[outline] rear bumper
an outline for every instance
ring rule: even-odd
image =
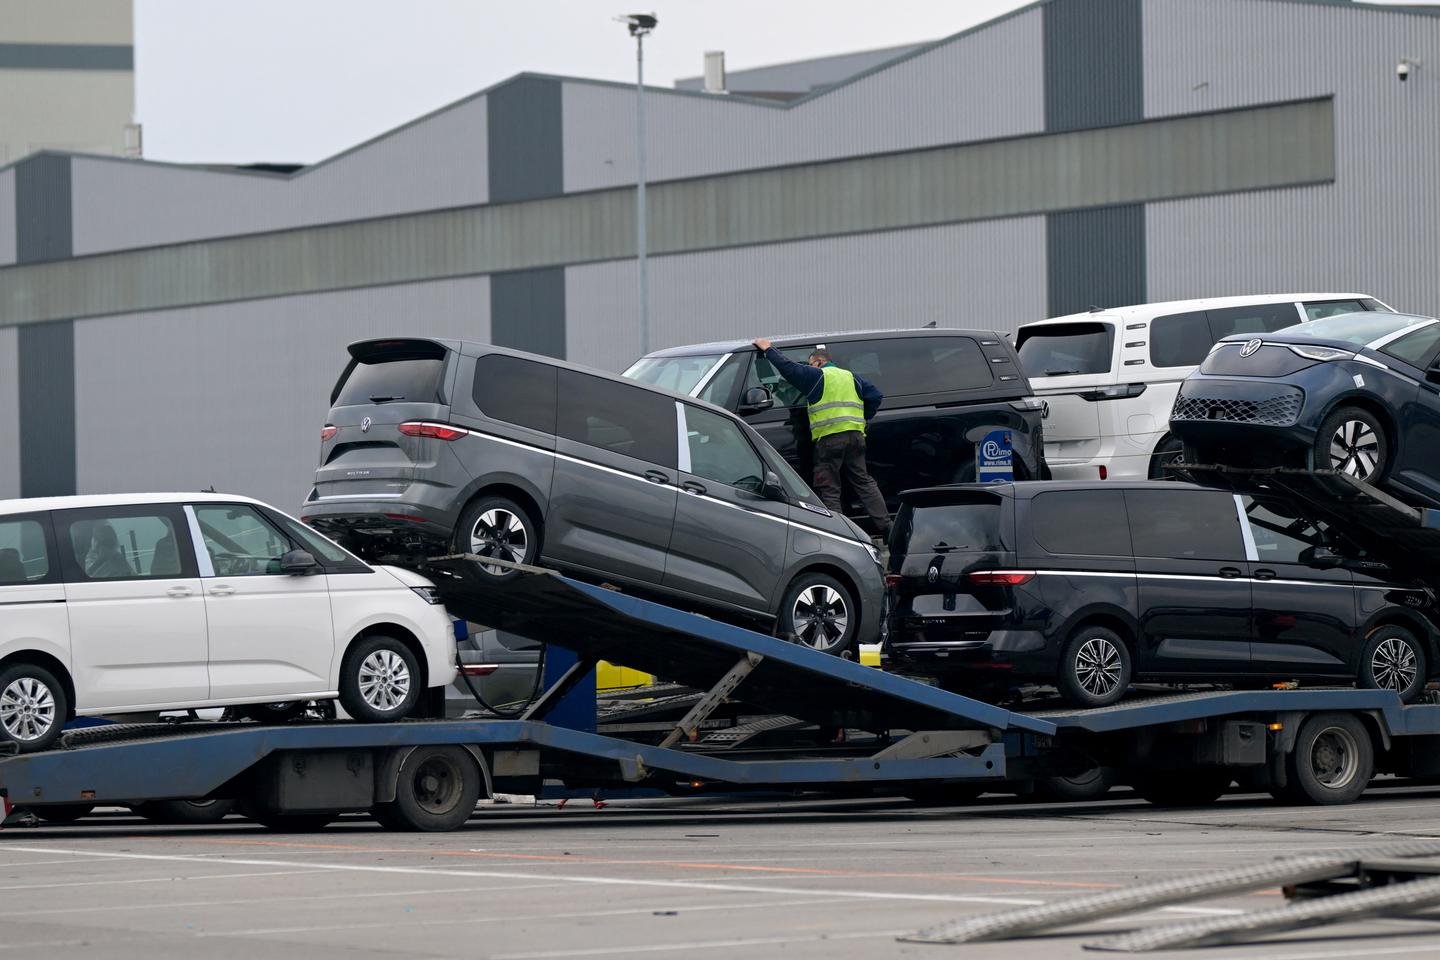
[[[888,648],[888,655],[893,662],[930,673],[953,673],[975,671],[1007,671],[1014,677],[1052,677],[1058,660],[1057,654],[1048,648],[1045,636],[1036,630],[996,630],[981,638],[958,629],[948,629],[930,626],[914,630],[902,624],[893,636]]]
[[[317,497],[313,497],[303,505],[299,515],[303,521],[335,539],[352,543],[359,539],[374,540],[419,541],[447,547],[457,518],[449,505],[436,505],[408,498],[378,499],[354,497]]]

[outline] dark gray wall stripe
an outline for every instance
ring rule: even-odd
[[[15,69],[45,69],[123,71],[134,71],[134,48],[130,45],[58,44],[27,43],[0,43],[0,68]]]
[[[1141,28],[1141,0],[1065,0],[1045,6],[1043,12],[1044,83],[1046,131],[1052,132],[1136,121],[1143,119],[1143,40]]]
[[[1112,307],[1146,302],[1145,207],[1142,203],[1124,206],[1051,214],[1046,217],[1048,308],[1050,317],[1085,311],[1093,306]]]
[[[491,92],[487,99],[489,198],[492,203],[525,200],[558,195],[563,192],[563,148],[561,83],[556,80],[522,77]]]
[[[566,348],[565,268],[555,267],[495,274],[490,277],[491,341],[496,345],[564,359]]]
[[[17,332],[20,439],[20,480],[22,497],[74,495],[77,487],[76,449],[75,363],[73,321],[22,326]]]
[[[69,258],[73,251],[71,175],[70,157],[51,154],[38,154],[21,161],[15,168],[16,238],[17,262],[21,264]]]

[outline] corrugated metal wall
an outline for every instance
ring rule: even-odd
[[[0,266],[13,264],[17,259],[16,240],[15,173],[13,169],[0,171]]]
[[[79,493],[215,488],[268,500],[285,509],[295,510],[309,491],[318,449],[318,430],[329,407],[329,393],[346,360],[345,344],[358,339],[397,334],[430,335],[487,340],[490,335],[488,279],[475,278],[121,316],[74,324]]]
[[[1435,236],[1440,208],[1440,18],[1331,5],[1221,0],[1198,4],[1169,0],[1147,0],[1144,12],[1146,52],[1145,100],[1149,116],[1335,93],[1335,185],[1151,204],[1147,212],[1150,298],[1157,299],[1298,289],[1354,289],[1369,292],[1401,309],[1440,314],[1440,272],[1435,265]],[[1408,83],[1397,82],[1394,67],[1403,56],[1423,62]]]
[[[17,497],[20,493],[20,471],[18,454],[20,441],[19,424],[18,363],[17,330],[13,328],[0,328],[0,499]]]
[[[730,170],[1016,135],[1044,129],[1041,18],[1038,8],[1006,20],[789,107],[749,106],[720,97],[704,98],[656,91],[647,95],[647,168],[652,180],[688,177]],[[625,87],[567,83],[564,88],[565,189],[573,191],[630,183],[635,179],[635,93]]]
[[[291,177],[206,171],[164,165],[81,158],[74,160],[75,250],[76,255],[228,235],[482,203],[488,201],[487,99],[478,97],[414,123]]]
[[[845,237],[655,258],[650,263],[650,311],[653,348],[787,332],[849,330],[896,326],[921,326],[933,319],[938,325],[1013,330],[1021,323],[1046,315],[1045,225],[1043,216]],[[623,369],[638,356],[635,264],[630,261],[567,268],[568,357],[580,362],[615,371]]]

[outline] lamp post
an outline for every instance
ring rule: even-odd
[[[654,13],[625,15],[616,19],[627,24],[630,33],[636,40],[637,79],[636,83],[637,179],[636,204],[639,319],[639,338],[641,355],[649,352],[649,339],[647,253],[646,160],[646,150],[643,75],[643,41],[659,23]]]

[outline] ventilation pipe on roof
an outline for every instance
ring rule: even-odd
[[[704,55],[704,91],[711,93],[726,93],[725,55],[723,51],[707,51]]]

